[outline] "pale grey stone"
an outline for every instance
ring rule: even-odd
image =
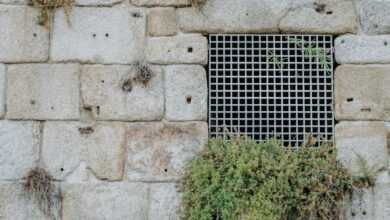
[[[390,120],[390,74],[388,74],[390,70],[390,65],[341,65],[336,69],[335,76],[335,96],[336,118],[339,120]]]
[[[358,25],[358,17],[355,12],[355,8],[353,2],[348,0],[325,0],[321,1],[312,1],[311,3],[298,7],[290,9],[286,15],[281,19],[279,27],[281,32],[294,33],[324,33],[331,34],[354,33],[357,31]]]
[[[180,35],[173,37],[157,37],[148,39],[147,53],[147,57],[148,61],[153,63],[160,64],[207,64],[207,47],[207,40],[204,36],[193,34],[188,35]]]
[[[373,36],[351,35],[344,35],[336,38],[335,43],[335,54],[337,63],[343,64],[347,63],[356,64],[369,64],[390,63],[390,35],[382,36]]]
[[[343,121],[336,125],[335,138],[338,155],[338,159],[343,163],[346,168],[350,170],[353,175],[361,175],[361,160],[366,161],[369,168],[375,171],[380,169],[387,168],[388,164],[387,141],[387,130],[383,122],[351,122]]]
[[[51,45],[51,58],[55,61],[77,61],[85,63],[120,63],[122,64],[133,63],[143,57],[146,23],[146,14],[140,9],[129,8],[121,5],[110,8],[102,7],[74,7],[70,14],[70,18],[71,26],[67,22],[63,10],[58,10],[55,15]]]
[[[130,2],[138,6],[148,6],[146,7],[155,6],[186,6],[190,4],[190,0],[130,0]]]
[[[389,219],[390,219],[390,175],[389,171],[385,171],[381,173],[378,176],[374,190],[375,194],[375,214],[376,220]]]
[[[390,8],[390,1],[384,0],[362,0],[359,7],[360,15],[360,20],[362,28],[364,32],[371,35],[380,34],[390,34],[390,16],[389,12]]]
[[[17,62],[35,62],[47,60],[49,48],[49,31],[43,27],[37,24],[38,10],[26,6],[4,5],[0,5],[0,25],[1,29],[0,40],[0,62],[14,63]]]
[[[166,119],[170,121],[201,121],[207,119],[207,79],[205,70],[202,66],[190,65],[176,65],[174,66],[168,66],[166,69],[165,85],[166,97]]]
[[[9,4],[15,5],[19,5],[28,4],[28,0],[0,0],[0,3]]]
[[[41,159],[47,170],[57,179],[66,179],[76,171],[85,173],[79,175],[87,179],[76,179],[72,178],[71,182],[82,182],[88,179],[87,169],[93,173],[98,179],[107,180],[121,180],[123,176],[125,157],[125,128],[123,124],[117,123],[104,123],[90,124],[75,122],[46,122],[44,126],[44,130]],[[80,168],[85,170],[78,170]]]
[[[28,195],[24,192],[22,188],[22,184],[18,182],[11,183],[0,183],[0,219],[5,220],[50,220],[54,219],[43,214],[39,209],[39,208],[32,200],[28,199]]]
[[[75,5],[86,6],[111,6],[115,4],[117,4],[124,1],[125,0],[75,0]]]
[[[94,117],[100,120],[144,121],[157,120],[163,119],[164,111],[164,90],[162,69],[157,66],[151,66],[149,67],[152,72],[152,78],[146,83],[140,82],[136,79],[139,74],[139,70],[137,66],[111,66],[90,65],[82,67],[81,84],[81,91],[84,108],[86,107],[91,109]],[[127,90],[122,87],[129,79],[130,81]]]
[[[0,118],[2,118],[4,116],[5,112],[6,92],[6,66],[2,64],[0,64]]]
[[[178,180],[183,173],[185,165],[201,150],[208,140],[208,132],[207,123],[200,122],[182,123],[161,123],[153,122],[151,123],[133,123],[128,125],[127,138],[127,160],[126,169],[128,180],[135,181],[159,181]]]
[[[9,65],[7,75],[8,80],[7,93],[7,112],[6,117],[10,119],[36,119],[40,120],[61,119],[79,119],[79,65],[75,64],[18,64],[16,65]]]
[[[352,199],[351,199],[349,208],[347,210],[346,216],[346,220],[375,220],[375,209],[374,205],[375,199],[374,193],[372,188],[355,188],[352,193]]]
[[[77,219],[96,220],[122,220],[126,219],[137,220],[147,220],[148,213],[148,189],[147,184],[141,183],[125,183],[116,183],[84,184],[68,184],[64,186],[63,193],[63,220],[73,220]]]
[[[284,15],[289,7],[289,2],[284,0],[282,1],[275,2],[275,0],[242,0],[238,3],[237,0],[209,0],[200,10],[192,7],[190,8],[181,8],[177,10],[178,24],[182,31],[187,32],[218,33],[274,33],[279,31],[278,26],[280,20]]]
[[[148,17],[148,31],[151,36],[171,36],[176,34],[177,33],[176,12],[174,8],[154,8],[150,10]]]
[[[179,212],[180,206],[181,196],[176,187],[176,183],[156,183],[150,185],[150,204],[149,219],[152,220],[156,219],[161,220],[179,220]]]
[[[27,173],[29,169],[35,167],[39,156],[39,127],[38,123],[26,121],[13,121],[1,120],[0,123],[0,180],[9,180],[20,179]]]

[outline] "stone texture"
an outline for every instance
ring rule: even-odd
[[[5,94],[6,90],[6,69],[5,65],[1,64],[0,65],[0,118],[2,118],[4,116],[5,112],[6,92]]]
[[[148,61],[153,63],[160,64],[192,64],[190,63],[199,64],[207,64],[207,52],[208,48],[207,43],[207,39],[200,35],[190,34],[192,35],[181,35],[174,37],[162,37],[150,38],[148,42],[147,51],[147,57]]]
[[[336,38],[335,43],[335,54],[337,63],[343,64],[347,63],[354,64],[361,64],[390,63],[390,35],[382,36],[372,36],[350,35],[344,35]]]
[[[354,174],[359,175],[361,170],[359,163],[359,156],[365,160],[370,168],[377,170],[384,168],[387,168],[388,164],[387,134],[388,133],[383,122],[350,122],[344,121],[337,124],[335,133],[336,145],[338,152],[338,159]]]
[[[128,8],[121,5],[110,8],[98,7],[99,8],[83,7],[74,7],[70,15],[70,19],[71,25],[69,26],[62,10],[58,10],[55,17],[51,47],[51,58],[56,61],[77,61],[87,63],[133,63],[138,60],[143,56],[145,32],[146,15],[139,9]]]
[[[157,66],[150,67],[153,73],[151,80],[146,84],[139,82],[135,79],[139,73],[137,66],[108,66],[92,65],[82,67],[81,84],[82,99],[84,107],[90,108],[95,118],[102,120],[146,121],[162,119],[164,112],[164,99],[163,76],[161,68]],[[131,81],[131,91],[125,91],[122,86],[129,78]]]
[[[22,4],[28,4],[28,0],[0,0],[0,3],[7,4],[21,5]]]
[[[360,20],[362,28],[364,32],[371,35],[380,34],[390,34],[390,14],[388,13],[390,9],[390,1],[382,0],[365,0],[360,2]]]
[[[207,79],[205,70],[202,66],[188,65],[176,65],[174,66],[168,66],[166,69],[165,88],[166,92],[166,119],[172,121],[191,121],[189,120],[198,121],[207,120]]]
[[[375,207],[375,216],[377,220],[386,219],[390,219],[390,175],[389,171],[385,171],[378,175],[378,176],[374,191],[375,191],[375,199],[374,203]]]
[[[36,119],[40,120],[61,119],[79,119],[79,66],[76,64],[21,64],[19,65],[9,65],[7,77],[8,78],[7,97],[7,113],[6,117],[12,119]]]
[[[312,3],[295,8],[289,10],[287,14],[281,19],[279,27],[281,32],[294,33],[325,33],[332,34],[353,33],[357,31],[358,23],[358,18],[355,12],[355,7],[352,1],[348,0],[325,0],[321,1],[312,1]]]
[[[103,183],[101,184],[88,185],[78,184],[72,184],[64,186],[63,195],[63,220],[85,219],[102,220],[110,219],[111,220],[121,220],[126,219],[143,220],[147,220],[148,202],[148,193],[147,184],[139,183]]]
[[[130,0],[130,2],[138,6],[176,6],[184,6],[189,5],[190,0]]]
[[[0,40],[0,62],[14,63],[15,62],[35,62],[47,60],[49,47],[49,32],[43,27],[38,25],[37,22],[38,11],[30,7],[22,6],[0,5],[0,25],[1,29]]]
[[[127,151],[128,155],[126,167],[127,176],[129,180],[134,181],[142,180],[143,181],[160,181],[177,180],[183,173],[183,169],[187,162],[198,152],[199,152],[206,143],[208,139],[207,123],[197,122],[189,123],[137,123],[129,124],[127,134]]]
[[[273,0],[241,0],[238,4],[237,0],[209,0],[202,8],[201,10],[194,8],[182,8],[177,10],[177,17],[180,28],[185,32],[219,33],[271,33],[278,32],[278,28],[279,20],[281,19],[288,8],[289,4],[284,0],[277,3]]]
[[[148,31],[151,36],[171,36],[176,34],[177,30],[176,16],[176,12],[174,8],[154,8],[149,12],[148,21]]]
[[[357,65],[343,65],[336,68],[335,79],[335,95],[336,119],[341,120],[390,120],[390,74],[388,74],[390,70],[390,66],[386,65],[367,65],[363,66]]]
[[[119,123],[109,123],[87,124],[75,122],[46,122],[44,127],[43,146],[41,152],[42,161],[48,171],[57,179],[65,179],[72,176],[80,167],[84,169],[79,171],[86,173],[88,168],[98,179],[107,180],[121,180],[123,176],[125,157],[125,127]],[[72,182],[82,182],[84,179],[71,178]],[[85,173],[82,177],[88,176]],[[86,164],[84,168],[82,162]]]
[[[180,207],[180,195],[176,188],[175,183],[157,183],[150,185],[150,197],[151,195],[150,204],[149,219],[152,220],[156,219],[163,220],[180,220],[178,212]]]
[[[21,183],[0,183],[0,218],[6,220],[25,220],[29,219],[34,220],[50,220],[50,218],[44,215],[39,209],[32,201],[27,199],[23,192]]]
[[[75,5],[86,6],[111,6],[119,3],[124,1],[122,0],[75,0]]]
[[[25,121],[10,121],[2,120],[0,123],[0,180],[10,180],[21,179],[29,169],[35,167],[39,156],[39,127],[37,123]]]
[[[352,194],[352,198],[350,206],[347,210],[346,217],[347,220],[375,220],[375,209],[374,204],[375,198],[374,193],[372,188],[367,189],[363,188],[362,189],[356,188],[355,187]]]

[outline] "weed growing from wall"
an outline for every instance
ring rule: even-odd
[[[69,18],[69,16],[73,2],[73,0],[31,0],[31,4],[32,3],[34,7],[39,9],[38,21],[37,21],[39,25],[42,25],[47,27],[47,29],[50,25],[50,22],[54,13],[54,10],[57,8],[62,7],[66,16],[68,24],[70,23]]]
[[[191,5],[195,8],[199,9],[203,7],[206,3],[208,0],[190,0]]]
[[[140,84],[146,87],[150,81],[154,76],[154,74],[152,70],[149,66],[149,65],[144,62],[139,61],[134,64],[133,67],[132,71],[136,72],[135,73],[134,77],[126,79],[124,81],[122,84],[122,90],[127,92],[131,92],[135,84]]]
[[[353,176],[354,186],[355,186],[359,188],[369,188],[374,186],[375,184],[376,179],[378,175],[382,170],[375,166],[370,167],[368,163],[364,158],[364,157],[358,154],[356,154],[357,158],[357,164],[359,168],[359,174]]]
[[[285,220],[289,219],[300,220],[338,220],[342,215],[342,205],[345,199],[352,189],[352,177],[341,165],[336,158],[336,149],[330,145],[324,145],[318,148],[310,147],[302,147],[298,149],[284,148],[280,142],[273,140],[262,143],[257,143],[246,138],[234,138],[231,142],[220,139],[211,140],[200,156],[191,162],[181,183],[181,189],[183,193],[183,205],[182,218],[190,220],[214,220],[218,219],[229,220],[243,219],[248,220]]]

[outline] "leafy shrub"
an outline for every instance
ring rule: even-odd
[[[281,143],[275,140],[259,143],[243,138],[236,138],[230,142],[219,139],[210,140],[208,145],[202,153],[190,163],[180,187],[183,194],[183,203],[182,218],[190,220],[235,220],[239,219],[248,220],[315,220],[319,219],[334,220],[341,218],[342,202],[347,194],[351,192],[352,186],[352,178],[336,159],[336,149],[330,145],[325,145],[318,148],[310,147],[303,147],[299,149],[283,148]]]

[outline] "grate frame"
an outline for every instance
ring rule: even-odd
[[[286,145],[299,146],[306,142],[311,136],[318,146],[321,142],[334,140],[334,72],[334,58],[333,35],[289,35],[239,34],[214,34],[209,36],[209,63],[208,67],[209,105],[209,137],[226,136],[226,132],[240,133],[260,141],[272,138],[281,139]]]

